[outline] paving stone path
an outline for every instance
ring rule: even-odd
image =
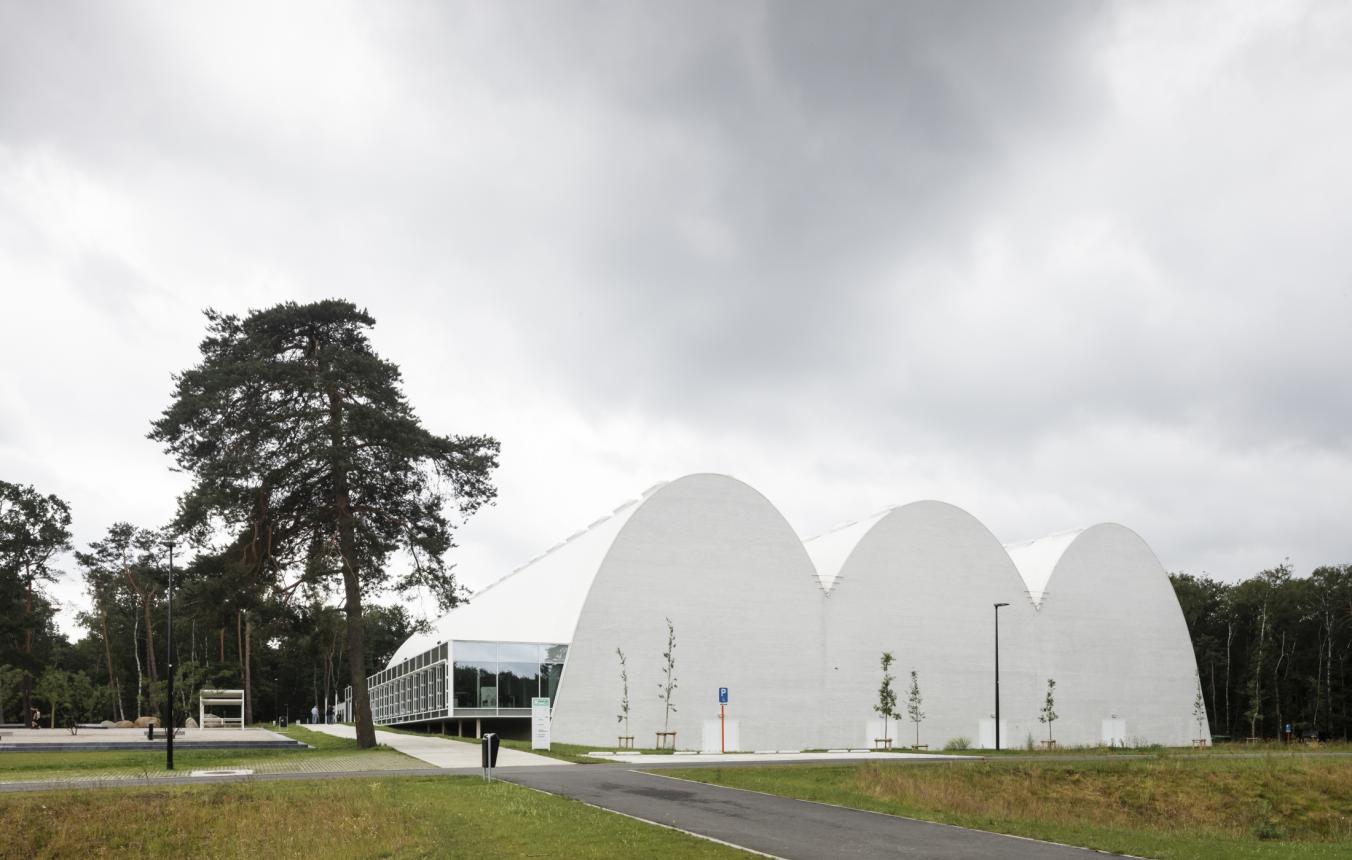
[[[449,769],[479,768],[481,764],[481,751],[478,743],[453,740],[438,736],[409,734],[376,730],[377,742],[438,768]],[[499,751],[497,768],[571,766],[571,762],[502,747]],[[355,729],[352,725],[310,725],[310,729],[339,737],[355,739]]]

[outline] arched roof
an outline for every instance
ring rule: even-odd
[[[639,499],[631,500],[487,586],[472,594],[468,601],[439,618],[428,633],[413,635],[400,646],[387,665],[393,666],[446,640],[469,640],[562,643],[570,642],[579,615],[596,573],[618,532],[643,502],[666,484],[660,483],[648,489]]]
[[[1081,528],[1063,531],[1040,538],[1005,545],[1006,550],[1019,572],[1034,603],[1040,605],[1055,568],[1066,551],[1085,530]]]
[[[633,513],[668,481],[650,487],[637,499],[631,500],[472,595],[469,600],[440,618],[429,633],[413,635],[395,652],[388,665],[394,665],[443,641],[468,640],[570,643],[578,619],[597,572],[618,535]],[[803,542],[823,592],[829,596],[852,553],[866,536],[888,516],[907,506],[890,506],[860,520],[844,523]],[[1040,606],[1058,564],[1069,548],[1089,529],[1080,528],[1058,532],[1045,537],[1003,545],[1035,605]]]
[[[864,519],[840,524],[828,531],[804,541],[804,546],[815,567],[821,587],[828,594],[837,582],[841,570],[859,542],[873,527],[895,508],[890,506]]]

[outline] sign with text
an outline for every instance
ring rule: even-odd
[[[719,687],[718,692],[719,704],[725,705],[729,703],[729,691],[727,687]]]
[[[551,742],[551,727],[552,717],[549,697],[536,697],[531,700],[532,749],[549,750]]]

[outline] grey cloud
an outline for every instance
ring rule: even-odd
[[[117,352],[117,379],[80,398],[132,441],[110,454],[106,438],[85,437],[91,451],[160,468],[140,436],[200,333],[202,305],[240,310],[284,299],[347,294],[377,315],[377,346],[407,367],[414,403],[446,429],[504,434],[504,487],[558,496],[533,516],[543,534],[527,535],[507,513],[482,533],[508,568],[582,523],[560,518],[578,492],[598,511],[677,469],[723,468],[764,487],[806,533],[919,492],[967,504],[1010,541],[1104,517],[1139,526],[1172,567],[1274,555],[1286,539],[1327,561],[1339,560],[1352,412],[1348,219],[1352,130],[1338,107],[1352,72],[1344,47],[1352,26],[1332,3],[1298,16],[1261,8],[1235,26],[1250,43],[1219,47],[1154,6],[1108,3],[784,3],[686,4],[478,3],[332,8],[322,17],[270,6],[0,4],[0,184],[0,268],[55,275],[51,296],[23,295],[44,325],[60,317],[47,303],[73,299],[97,334],[125,307],[138,314],[122,339],[84,335],[81,342]],[[153,234],[141,249],[65,232],[61,219],[25,198],[63,195],[47,168],[102,190]],[[0,465],[17,470],[45,423],[89,419],[46,379],[7,386],[4,408],[34,416],[6,436]],[[1307,526],[1261,520],[1241,500],[1256,494],[1307,515]],[[584,428],[561,442],[533,406],[543,402]],[[1121,87],[1177,79],[1140,103]],[[1306,486],[1309,506],[1279,489],[1285,480]],[[1209,520],[1189,522],[1192,503],[1207,507]]]

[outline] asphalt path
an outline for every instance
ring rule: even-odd
[[[582,801],[595,806],[785,860],[836,860],[850,858],[962,858],[998,860],[1027,860],[1041,858],[1082,860],[1100,852],[958,827],[676,779],[653,772],[606,766],[546,769],[520,768],[500,774],[502,780]]]

